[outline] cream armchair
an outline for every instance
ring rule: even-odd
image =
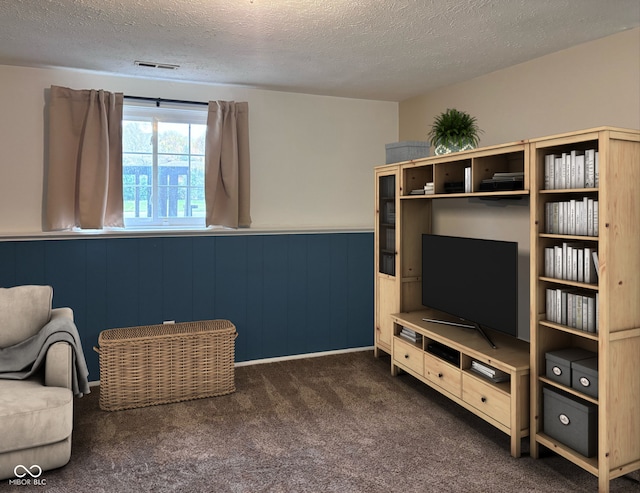
[[[73,366],[73,345],[63,341],[53,342],[46,346],[46,355],[38,362],[36,370],[31,374],[23,368],[11,368],[7,361],[17,359],[13,356],[23,350],[28,352],[28,347],[47,324],[62,325],[70,323],[73,327],[73,311],[68,308],[51,309],[53,291],[50,286],[19,286],[12,288],[0,288],[0,479],[14,478],[17,472],[21,475],[29,468],[32,473],[60,467],[68,463],[71,455],[71,439],[73,424],[73,393],[72,388]]]

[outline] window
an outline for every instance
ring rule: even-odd
[[[125,104],[123,115],[123,190],[125,227],[166,226],[204,226],[206,210],[204,192],[204,160],[207,110],[147,107]]]

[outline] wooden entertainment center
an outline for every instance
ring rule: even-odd
[[[511,455],[519,457],[522,437],[530,436],[531,455],[537,459],[542,445],[598,477],[600,493],[608,492],[610,480],[640,469],[640,310],[640,131],[608,126],[375,167],[375,356],[385,352],[391,356],[391,372],[406,371],[511,436]],[[493,350],[478,333],[424,321],[429,310],[422,305],[422,233],[432,233],[432,201],[444,198],[510,198],[530,196],[530,343],[491,331],[498,348]],[[544,394],[550,391],[562,393],[595,411],[597,446],[595,455],[589,458],[545,432]],[[548,377],[545,363],[548,353],[565,348],[589,349],[595,356],[597,371],[597,397]],[[569,246],[589,257],[596,250],[598,262],[594,278],[585,282],[583,269],[580,278],[563,271],[551,273],[544,256]],[[522,187],[517,190],[480,191],[482,183],[498,173],[523,173]],[[496,383],[471,370],[472,361],[484,363],[508,373],[509,381]],[[592,151],[597,151],[597,182],[584,184],[573,166],[593,166]],[[439,343],[460,356],[452,362],[432,353],[430,343]],[[549,175],[554,158],[563,159],[568,163],[559,165],[564,177]],[[408,340],[399,333],[406,327],[418,335],[418,341]],[[466,193],[450,189],[451,182],[466,182]],[[434,184],[427,194],[420,192],[428,182]],[[579,312],[584,300],[584,325]],[[588,231],[586,211],[593,220]],[[594,310],[587,312],[588,301]],[[591,211],[596,202],[596,215]]]

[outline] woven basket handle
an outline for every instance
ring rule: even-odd
[[[93,346],[93,350],[97,353],[100,354],[100,348],[96,346]]]

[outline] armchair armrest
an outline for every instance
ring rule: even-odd
[[[51,386],[62,387],[71,389],[72,385],[72,350],[71,345],[65,342],[57,342],[51,346],[47,352],[45,364],[45,386]],[[65,308],[52,309],[51,319],[58,318],[67,318],[73,321],[73,311],[69,308]]]
[[[74,316],[73,311],[71,308],[67,307],[59,307],[61,308],[56,308],[52,309],[51,314],[51,320],[52,320],[59,317],[62,318],[67,318],[71,320],[72,321],[74,320]]]
[[[47,352],[45,366],[45,385],[48,386],[62,387],[71,389],[72,381],[72,349],[70,344],[66,342],[57,342],[52,344]]]

